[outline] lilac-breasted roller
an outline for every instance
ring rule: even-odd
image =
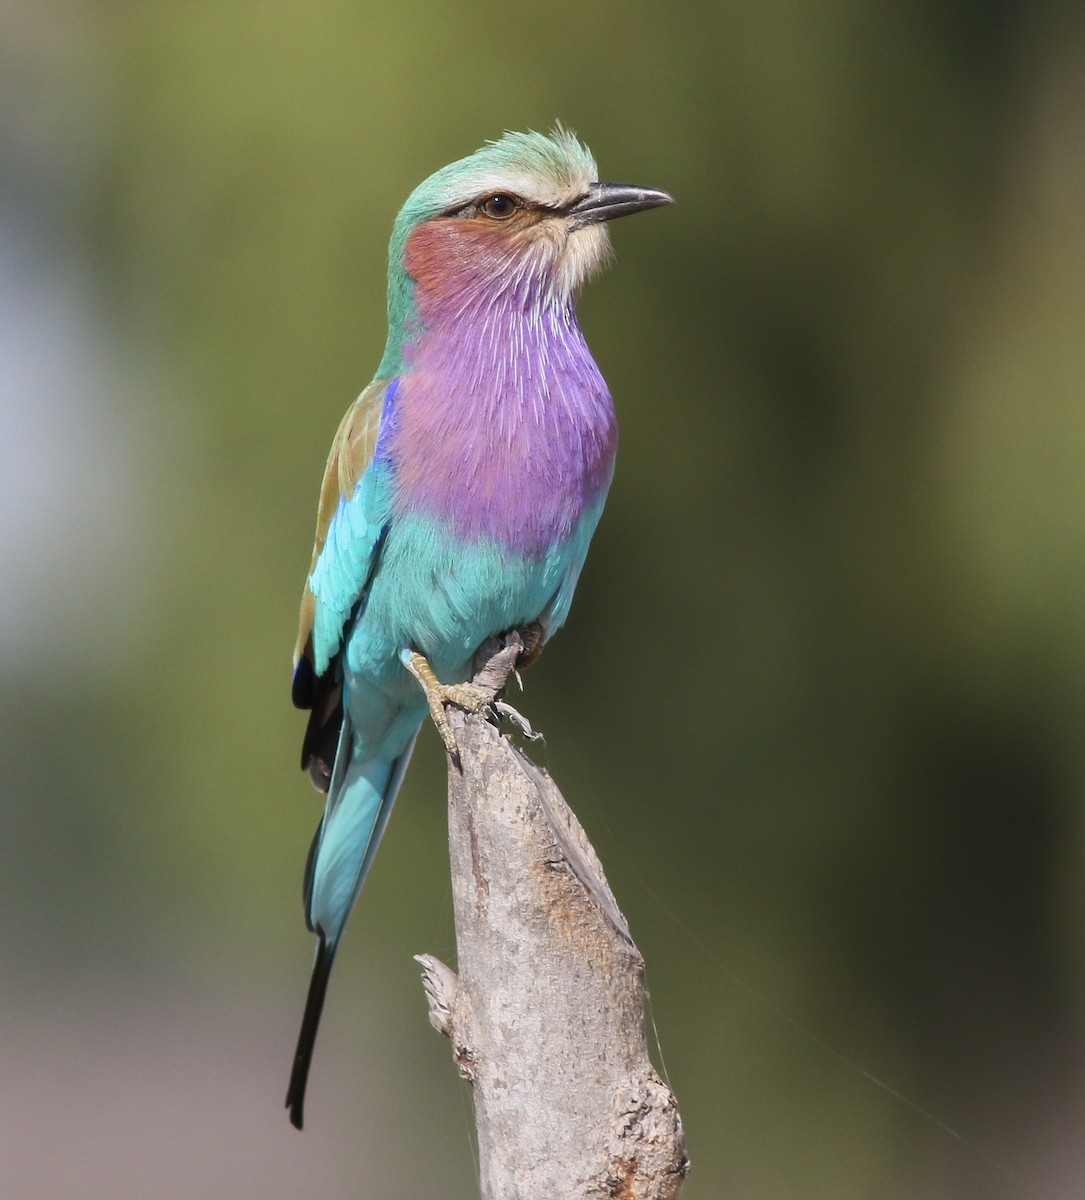
[[[327,800],[303,877],[307,924],[319,941],[286,1103],[294,1126],[302,1127],[306,1081],[328,979],[344,928],[375,854],[419,729],[431,712],[452,754],[456,750],[444,708],[448,702],[477,710],[494,697],[468,683],[473,656],[484,640],[512,629],[530,629],[534,654],[563,623],[612,477],[617,437],[613,403],[574,316],[578,289],[608,257],[608,220],[671,202],[667,193],[635,186],[598,182],[595,161],[573,135],[558,126],[551,135],[511,133],[435,173],[412,193],[396,219],[390,243],[387,345],[375,378],[345,414],[332,445],[320,494],[315,545],[302,603],[293,688],[294,704],[311,710],[301,761]]]

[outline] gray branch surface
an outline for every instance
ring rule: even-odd
[[[473,1087],[483,1200],[674,1200],[689,1169],[677,1101],[649,1061],[644,1018],[643,963],[587,837],[550,777],[513,746],[485,717],[450,709],[462,764],[449,764],[449,832],[459,974],[429,955],[419,955],[432,1025],[451,1039],[455,1064]],[[476,675],[476,682],[503,683],[520,644],[511,642]]]

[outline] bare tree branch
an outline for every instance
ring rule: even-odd
[[[463,768],[449,767],[449,830],[459,975],[429,955],[421,956],[432,1025],[452,1040],[454,1060],[474,1089],[483,1200],[674,1200],[689,1168],[676,1099],[649,1062],[644,1019],[643,963],[589,841],[550,777],[522,754],[485,718],[451,710]],[[517,645],[509,643],[476,677],[476,682],[502,683],[514,659]]]

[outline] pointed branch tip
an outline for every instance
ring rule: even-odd
[[[453,1021],[452,1010],[459,982],[457,974],[443,962],[431,955],[414,955],[415,960],[422,965],[422,983],[429,1008],[429,1022],[438,1032],[451,1039],[453,1031]]]

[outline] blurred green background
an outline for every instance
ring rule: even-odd
[[[342,410],[370,377],[383,347],[385,247],[395,209],[424,175],[504,131],[567,121],[595,150],[604,177],[669,189],[679,206],[616,226],[617,265],[583,296],[581,320],[616,398],[624,431],[617,478],[568,626],[529,678],[523,709],[548,737],[542,755],[593,838],[647,960],[653,1015],[694,1160],[687,1200],[1058,1198],[1085,1195],[1082,869],[1085,701],[1085,31],[1081,8],[1058,0],[611,4],[557,0],[539,9],[430,1],[7,3],[0,6],[0,539],[0,753],[3,757],[0,1191],[17,1200],[475,1196],[470,1096],[426,1018],[414,952],[454,956],[445,841],[443,764],[426,735],[336,969],[301,1136],[281,1108],[310,962],[299,877],[321,804],[296,766],[302,720],[288,704],[289,659],[324,456]]]

